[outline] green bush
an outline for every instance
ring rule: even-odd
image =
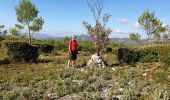
[[[108,53],[113,51],[111,47],[108,47],[106,50],[107,54]]]
[[[95,50],[92,42],[84,41],[78,41],[78,50],[80,51],[87,52],[91,52],[91,53],[95,52]]]
[[[40,48],[40,52],[45,53],[51,53],[53,51],[54,47],[53,45],[45,44],[43,45],[41,45]]]
[[[140,57],[140,52],[135,50],[131,50],[126,48],[119,48],[117,51],[116,55],[117,55],[119,63],[120,63],[132,64],[139,61]]]
[[[125,90],[123,92],[122,100],[138,100],[138,95],[137,97],[138,92],[139,91],[137,91],[133,88],[125,88]]]
[[[151,52],[147,51],[140,51],[140,62],[158,62],[158,53]]]
[[[164,70],[157,70],[153,72],[152,75],[153,78],[156,83],[160,82],[164,82],[167,81],[168,77],[167,71],[166,73]]]
[[[170,67],[170,53],[168,53],[166,57],[162,58],[162,59],[165,64],[165,69],[166,69]]]
[[[161,44],[163,45],[156,44],[158,45],[152,45],[140,47],[139,50],[140,51],[145,53],[145,56],[143,53],[143,57],[146,57],[146,59],[148,55],[152,54],[152,57],[150,56],[151,57],[149,61],[148,59],[147,63],[148,61],[149,63],[151,59],[153,61],[159,61],[164,62],[165,58],[166,60],[169,55],[170,57],[169,49],[170,51],[170,45],[166,44]]]
[[[38,55],[39,55],[38,52],[38,48],[34,46],[29,45],[28,43],[16,42],[6,42],[4,43],[7,49],[8,59],[12,62],[33,62],[37,61]]]
[[[169,100],[170,98],[168,96],[167,86],[159,84],[154,87],[155,89],[155,90],[153,94],[153,99],[156,100]]]
[[[54,46],[56,47],[54,49],[58,51],[63,51],[64,52],[68,51],[68,43],[65,43],[61,41],[57,41],[59,42],[56,42]]]
[[[118,61],[121,63],[132,64],[136,62],[158,62],[158,61],[166,63],[167,65],[170,64],[169,62],[170,62],[169,60],[170,56],[169,49],[170,51],[170,45],[153,45],[149,46],[143,46],[138,49],[134,48],[135,49],[121,48],[118,49],[116,54],[117,54]]]
[[[0,37],[0,41],[3,41],[5,39],[2,37]]]

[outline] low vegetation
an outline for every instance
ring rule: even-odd
[[[39,11],[37,10],[36,5],[29,0],[21,0],[15,8],[17,21],[24,26],[17,24],[8,31],[12,33],[7,36],[8,30],[4,30],[4,25],[0,25],[0,100],[57,100],[129,100],[170,100],[170,45],[163,42],[168,43],[169,39],[168,35],[170,28],[168,25],[164,25],[162,21],[155,16],[155,12],[151,12],[147,9],[138,19],[138,23],[142,29],[146,31],[148,38],[145,42],[151,45],[142,44],[140,40],[141,37],[139,33],[134,32],[130,34],[130,39],[137,43],[135,46],[120,44],[109,41],[109,36],[112,32],[112,31],[107,24],[111,15],[107,14],[103,14],[103,8],[104,4],[103,0],[97,0],[95,1],[87,0],[88,6],[92,13],[95,20],[95,26],[87,22],[82,22],[92,40],[93,41],[78,41],[78,58],[74,67],[67,67],[68,56],[69,52],[68,47],[69,37],[67,37],[63,40],[37,40],[31,37],[31,33],[42,30],[44,22],[43,18],[38,16]],[[87,66],[90,56],[95,53],[101,57],[107,67],[104,68]],[[21,32],[28,29],[27,36],[21,36]],[[164,38],[164,42],[160,41]],[[150,41],[154,39],[154,42]]]
[[[17,99],[21,100],[26,99],[46,99],[55,98],[60,100],[65,99],[92,99],[96,100],[120,98],[124,100],[147,100],[145,99],[154,100],[160,100],[158,99],[169,100],[169,86],[170,82],[169,75],[170,69],[169,64],[169,60],[160,61],[159,59],[155,62],[142,62],[138,61],[132,64],[123,64],[115,66],[118,61],[118,59],[115,54],[119,47],[123,47],[120,45],[115,46],[110,45],[110,51],[104,55],[105,58],[108,64],[108,68],[91,68],[86,65],[89,59],[92,52],[89,48],[93,48],[93,45],[89,42],[79,42],[83,47],[83,49],[79,51],[77,63],[76,67],[67,68],[68,53],[64,51],[68,48],[66,47],[61,47],[60,49],[56,49],[62,45],[67,42],[61,41],[40,41],[34,40],[33,45],[41,50],[36,52],[39,54],[38,60],[34,63],[27,63],[23,62],[21,63],[11,62],[10,64],[6,64],[1,61],[0,70],[0,99]],[[41,52],[42,46],[38,46],[41,44],[45,44],[43,45],[47,49],[49,46],[50,52]],[[152,46],[145,46],[143,47],[137,47],[141,50],[147,50]],[[166,53],[162,47],[158,49],[158,45],[156,44],[158,52],[160,49],[161,54]],[[1,46],[1,53],[5,50],[4,46]],[[11,56],[5,55],[0,58],[3,59]],[[19,48],[25,43],[18,44]],[[12,42],[15,46],[18,42]],[[167,48],[170,46],[167,45],[163,47]],[[128,49],[133,50],[133,47]],[[8,40],[4,40],[3,43]],[[53,48],[51,52],[51,47]],[[160,59],[162,59],[162,55]],[[25,52],[24,50],[21,51]]]

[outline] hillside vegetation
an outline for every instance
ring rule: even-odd
[[[108,68],[100,68],[90,67],[86,65],[89,59],[90,59],[90,55],[94,53],[94,49],[91,42],[79,41],[79,51],[77,63],[75,67],[67,68],[68,53],[67,47],[68,41],[53,41],[49,40],[43,41],[34,40],[33,45],[38,48],[39,56],[36,62],[32,63],[20,62],[21,63],[11,62],[5,63],[5,58],[9,58],[8,51],[4,44],[5,43],[10,42],[7,38],[1,42],[1,50],[0,81],[0,99],[16,99],[20,100],[27,99],[25,100],[36,99],[48,99],[53,98],[61,100],[65,99],[70,100],[70,99],[77,100],[84,100],[88,99],[99,100],[106,99],[111,100],[115,98],[120,98],[123,100],[168,100],[169,96],[170,73],[169,60],[163,60],[162,62],[162,57],[168,57],[168,51],[170,47],[169,45],[158,45],[142,46],[133,48],[129,46],[127,47],[117,44],[110,44],[109,48],[111,48],[104,56],[108,64]],[[121,65],[117,65],[119,59],[115,56],[118,48],[128,48],[131,50],[145,50],[149,52],[153,51],[157,53],[162,56],[157,61],[143,62],[135,62],[131,64],[127,64],[123,63]],[[43,52],[42,47],[46,46],[47,44],[53,47],[52,51]],[[22,39],[14,41],[21,42]],[[148,60],[152,60],[153,59],[144,58]],[[46,50],[49,50],[48,46],[47,46]]]

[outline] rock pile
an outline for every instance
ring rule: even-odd
[[[92,55],[90,60],[89,61],[87,65],[91,67],[98,67],[105,68],[106,66],[102,57],[97,55],[98,54],[93,54],[95,55]]]

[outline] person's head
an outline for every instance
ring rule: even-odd
[[[72,40],[76,40],[76,37],[73,33],[72,38]]]

